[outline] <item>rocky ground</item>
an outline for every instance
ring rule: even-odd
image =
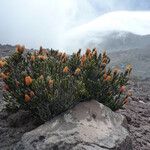
[[[133,150],[150,150],[150,78],[148,79],[142,80],[138,80],[132,79],[132,81],[130,81],[130,86],[133,91],[133,95],[129,102],[125,108],[124,110],[119,110],[119,114],[120,113],[126,116],[128,123],[129,131],[130,131],[133,144]]]
[[[130,81],[130,88],[133,92],[133,95],[128,104],[126,105],[124,110],[119,110],[118,113],[120,113],[126,116],[128,122],[128,126],[131,136],[133,144],[133,150],[150,150],[150,78],[143,79],[132,78]],[[19,141],[24,133],[30,131],[38,126],[37,122],[34,120],[32,118],[28,112],[21,111],[17,113],[9,114],[5,111],[2,111],[3,106],[2,95],[2,91],[0,91],[0,150],[8,150],[13,149],[14,145]],[[2,56],[1,50],[0,52],[0,56]],[[5,51],[5,55],[7,54]]]

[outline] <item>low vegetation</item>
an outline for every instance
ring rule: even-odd
[[[43,121],[48,120],[57,115],[63,112],[78,103],[82,101],[86,101],[94,99],[102,103],[107,106],[113,110],[116,110],[120,108],[128,102],[128,98],[130,94],[126,88],[130,73],[132,69],[129,64],[123,72],[118,68],[111,69],[106,66],[110,61],[109,57],[107,56],[106,51],[99,55],[96,49],[91,50],[87,49],[85,54],[81,55],[81,49],[76,53],[74,53],[70,56],[55,50],[46,50],[41,47],[39,51],[30,52],[24,53],[25,47],[18,45],[16,47],[16,52],[8,58],[0,60],[0,68],[1,72],[0,76],[4,82],[3,95],[6,102],[6,106],[8,111],[15,111],[19,109],[29,110],[34,116]]]

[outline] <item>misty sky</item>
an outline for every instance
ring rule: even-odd
[[[114,11],[123,11],[146,12],[144,16],[141,16],[144,14],[134,14],[132,18],[130,18],[130,15],[120,16],[119,15],[117,19],[123,18],[123,16],[126,20],[129,19],[129,22],[132,22],[133,17],[136,18],[136,24],[140,28],[134,28],[135,23],[127,25],[120,29],[123,29],[132,31],[136,33],[143,34],[150,34],[150,18],[150,0],[90,0],[0,0],[0,44],[10,44],[14,45],[19,43],[25,45],[30,48],[36,48],[42,45],[45,47],[64,48],[66,43],[65,38],[66,34],[71,33],[74,29],[82,27],[96,19],[96,18],[101,17],[101,22],[105,23],[106,19],[102,20],[104,15],[106,15]],[[109,21],[109,24],[114,23],[114,16],[109,15],[106,17]],[[122,26],[121,23],[117,25],[119,29]],[[145,30],[140,29],[145,27]]]

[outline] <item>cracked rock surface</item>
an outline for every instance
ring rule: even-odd
[[[63,150],[109,150],[107,149],[116,150],[132,150],[132,145],[131,140],[129,136],[128,130],[123,126],[125,119],[122,115],[112,112],[109,108],[100,103],[96,101],[92,100],[93,101],[78,103],[74,108],[44,124],[33,130],[24,134],[22,137],[20,142],[16,145],[15,149],[20,150],[20,149],[27,150],[33,150],[31,149],[42,150],[54,149]]]

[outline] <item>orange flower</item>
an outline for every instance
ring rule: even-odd
[[[32,98],[35,94],[33,91],[30,91],[30,95]]]
[[[37,57],[41,60],[43,60],[47,59],[47,56],[43,55],[45,56],[42,55],[40,55]]]
[[[64,63],[67,61],[67,56],[63,57],[61,62]]]
[[[109,75],[108,75],[105,80],[106,81],[111,81],[112,77]]]
[[[91,51],[88,55],[88,59],[91,60],[93,55]]]
[[[63,70],[64,73],[68,73],[69,72],[69,68],[66,66]]]
[[[66,53],[63,53],[62,56],[62,58],[66,58],[67,57]]]
[[[10,73],[9,72],[5,72],[5,75],[9,76]]]
[[[60,53],[59,51],[57,54],[58,57],[61,57],[62,55],[61,51]]]
[[[107,63],[107,58],[103,58],[102,61],[102,63]]]
[[[96,56],[97,58],[97,49],[95,48],[94,47],[93,56]]]
[[[83,64],[86,60],[86,55],[83,55],[81,58],[81,63]]]
[[[25,83],[27,86],[31,85],[32,81],[33,81],[31,77],[30,76],[26,76],[28,77],[25,77]]]
[[[0,68],[2,68],[6,63],[7,65],[6,61],[4,61],[0,60]]]
[[[105,81],[107,77],[107,76],[106,72],[103,77],[104,77]]]
[[[131,97],[132,95],[132,91],[128,91],[128,96]]]
[[[4,73],[1,73],[0,76],[0,78],[5,79],[9,78],[7,77],[9,76]]]
[[[120,70],[118,66],[117,65],[114,69],[113,67],[113,71],[114,75],[115,75],[120,72]]]
[[[30,60],[33,61],[35,61],[35,57],[36,56],[32,55]]]
[[[90,48],[87,48],[86,52],[86,56],[88,56],[91,51]]]
[[[30,102],[31,99],[29,95],[27,94],[25,94],[24,101],[26,102]]]
[[[21,53],[23,53],[25,49],[25,47],[20,45],[16,45],[16,52]]]
[[[132,68],[131,64],[128,64],[126,67],[126,69],[131,69]]]
[[[132,68],[131,64],[128,64],[126,67],[126,72],[130,74],[132,70]]]
[[[120,89],[121,94],[122,93],[126,91],[126,86],[121,86]]]
[[[81,71],[81,70],[82,69],[78,68],[76,69],[74,74],[77,75],[79,75]]]
[[[51,88],[52,87],[54,83],[55,82],[51,79],[49,79],[48,84]]]

